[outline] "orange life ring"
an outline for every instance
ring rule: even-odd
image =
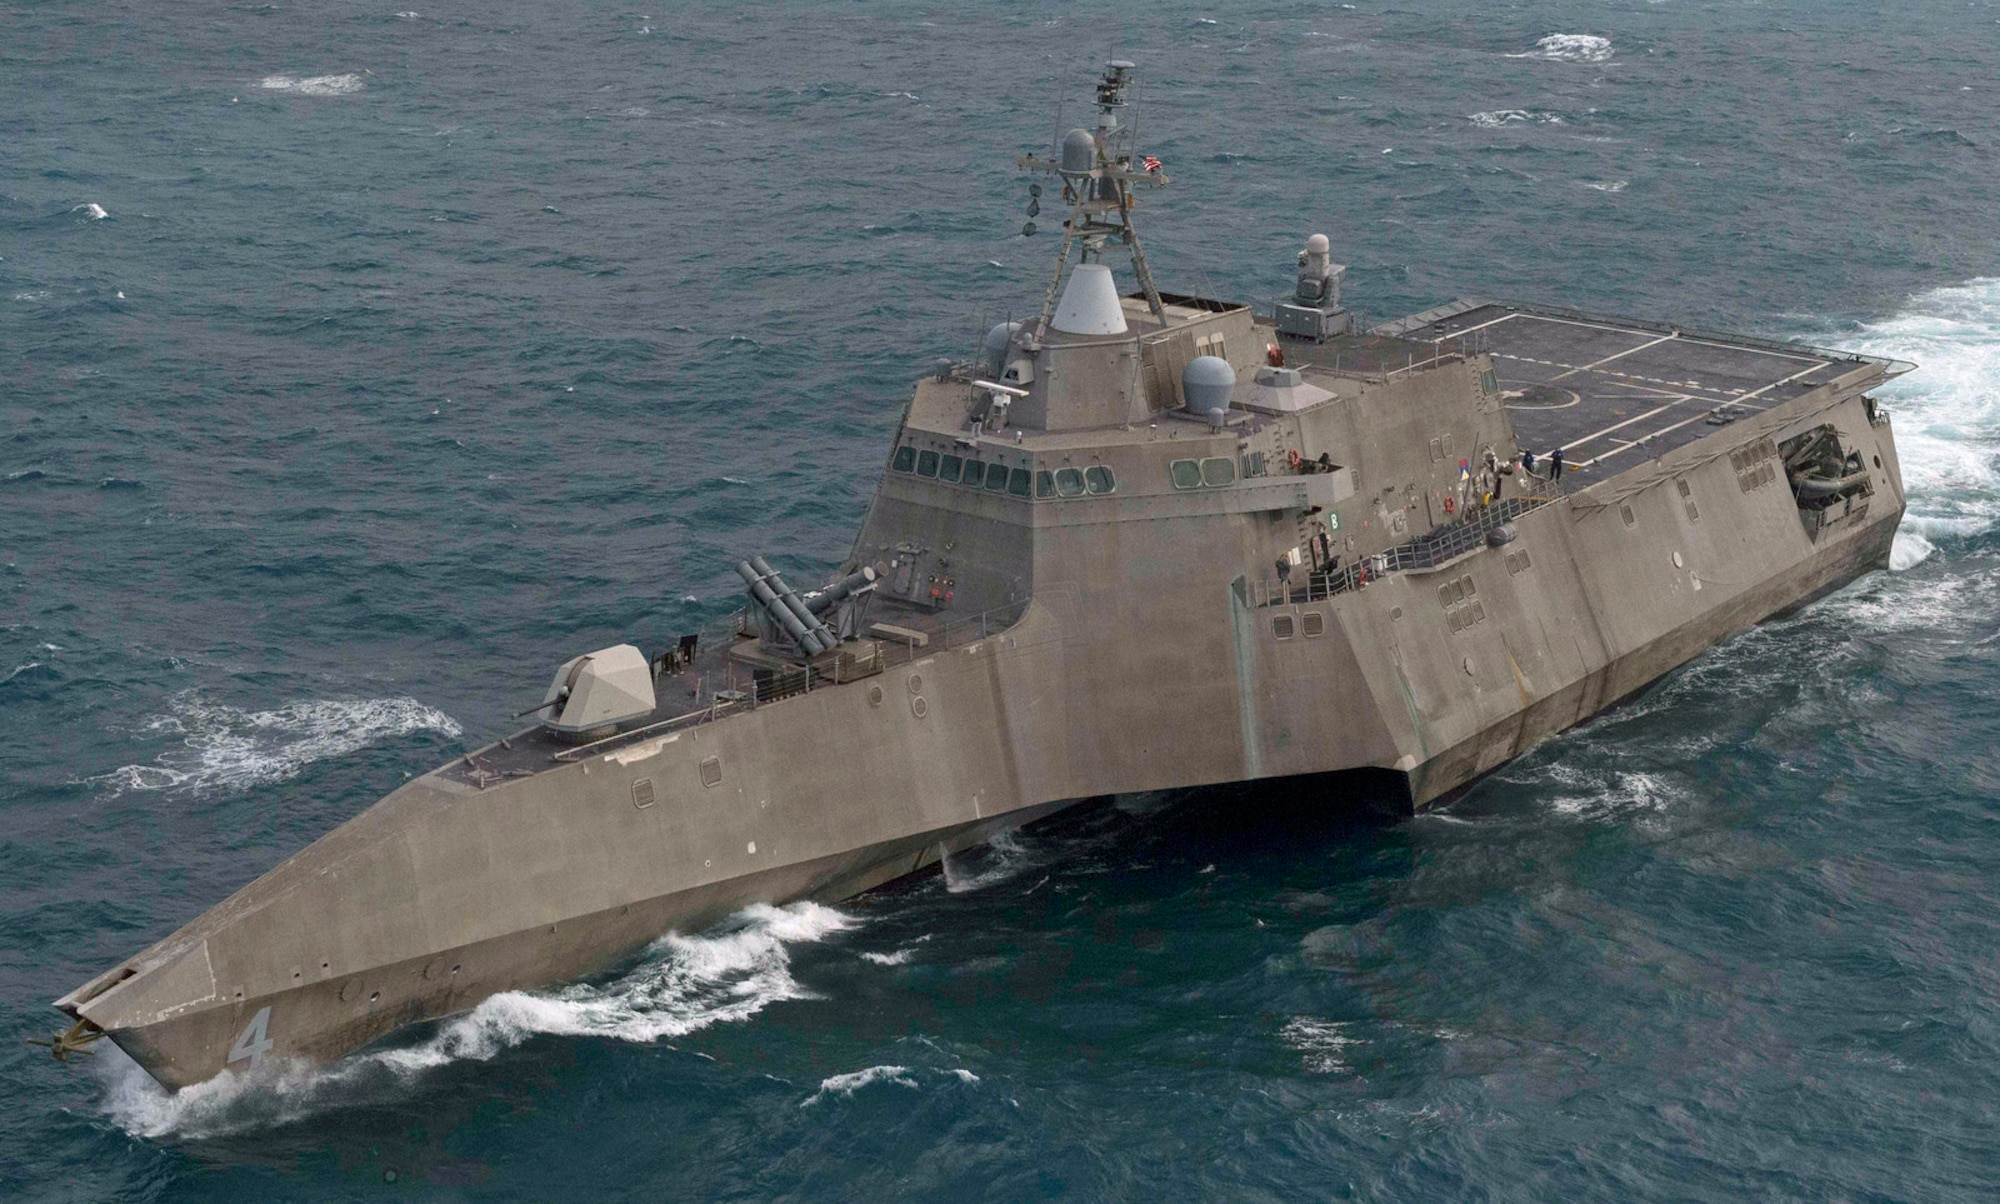
[[[1288,461],[1290,466],[1295,469],[1299,467],[1302,463],[1302,458],[1300,452],[1296,449],[1290,449],[1288,452]]]
[[[1444,510],[1447,514],[1451,514],[1455,512],[1455,500],[1452,496],[1448,495],[1444,499]]]

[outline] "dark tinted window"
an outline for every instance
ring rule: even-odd
[[[1082,495],[1085,489],[1084,477],[1082,471],[1073,467],[1057,469],[1055,475],[1055,484],[1058,495],[1064,497],[1074,497]]]
[[[1178,489],[1188,489],[1200,487],[1202,483],[1202,475],[1200,466],[1195,460],[1176,460],[1171,463],[1170,469],[1173,486]]]
[[[1203,484],[1210,486],[1224,486],[1234,482],[1236,474],[1236,465],[1233,459],[1225,458],[1212,458],[1201,461],[1201,473]]]
[[[1107,494],[1115,491],[1115,478],[1110,468],[1100,465],[1087,468],[1083,474],[1089,494]]]
[[[942,457],[938,475],[940,480],[949,483],[954,483],[960,480],[964,462],[961,457],[945,453]]]
[[[1005,464],[995,462],[987,465],[985,484],[986,489],[993,491],[1002,491],[1008,488],[1009,469]]]
[[[1054,491],[1053,482],[1053,474],[1047,471],[1041,471],[1036,474],[1036,497],[1045,498],[1052,496]]]
[[[898,449],[895,453],[892,463],[893,470],[901,472],[909,472],[913,470],[916,457],[916,450],[912,447],[905,446]]]
[[[936,451],[925,450],[919,454],[916,471],[918,475],[926,477],[935,477],[938,473],[940,456]]]
[[[1024,498],[1029,497],[1031,492],[1032,473],[1026,468],[1015,468],[1009,473],[1008,491],[1011,495]]]
[[[982,461],[975,459],[966,459],[964,469],[963,482],[974,489],[983,486],[985,466]]]

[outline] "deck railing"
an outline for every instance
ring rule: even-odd
[[[1319,601],[1363,587],[1370,581],[1391,573],[1434,569],[1484,545],[1492,529],[1564,498],[1569,487],[1563,482],[1536,479],[1534,494],[1498,499],[1488,505],[1476,506],[1456,522],[1436,528],[1426,534],[1334,570],[1307,572],[1302,579],[1279,580],[1265,575],[1251,585],[1253,606],[1263,607]]]
[[[928,643],[873,639],[864,653],[849,648],[818,663],[792,663],[758,675],[731,660],[720,674],[703,674],[697,681],[693,697],[699,705],[684,714],[551,754],[554,760],[568,762],[646,738],[714,721],[734,713],[877,676],[894,665],[911,663],[939,651],[967,646],[1011,628],[1025,615],[1029,598],[968,616],[945,618],[926,633]],[[736,638],[754,634],[741,610],[703,629],[704,646],[725,646]]]

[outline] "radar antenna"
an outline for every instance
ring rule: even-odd
[[[1098,116],[1096,130],[1073,129],[1063,136],[1055,161],[1025,154],[1015,160],[1020,168],[1058,176],[1069,207],[1053,276],[1041,310],[1039,329],[1046,330],[1073,246],[1077,246],[1083,264],[1101,260],[1108,239],[1114,235],[1130,254],[1135,275],[1155,320],[1166,325],[1163,303],[1155,285],[1132,220],[1132,209],[1138,204],[1131,189],[1136,183],[1163,187],[1169,180],[1154,159],[1145,160],[1141,170],[1133,170],[1136,131],[1119,120],[1135,65],[1127,60],[1109,61],[1095,91]],[[1038,199],[1031,202],[1030,217],[1039,212]],[[1035,232],[1032,220],[1023,227],[1024,235]],[[1040,184],[1030,187],[1032,197],[1040,197]]]

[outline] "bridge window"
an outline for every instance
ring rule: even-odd
[[[1111,469],[1105,466],[1099,465],[1087,468],[1084,473],[1085,482],[1089,493],[1095,495],[1108,494],[1115,491],[1115,479]]]
[[[1273,636],[1279,640],[1291,640],[1295,634],[1295,625],[1294,618],[1290,615],[1280,615],[1272,617],[1272,628]]]
[[[984,481],[985,464],[981,461],[976,459],[967,459],[964,466],[963,483],[972,488],[981,488]]]
[[[1065,498],[1081,496],[1085,491],[1085,480],[1082,471],[1072,466],[1055,470],[1055,487],[1058,495]]]
[[[913,470],[916,458],[916,448],[908,446],[897,448],[891,465],[895,471],[908,473]]]
[[[1036,474],[1036,497],[1041,498],[1048,498],[1054,495],[1053,474],[1043,469]]]
[[[938,476],[941,481],[948,483],[956,483],[961,479],[964,463],[963,457],[947,454],[942,457]]]
[[[934,477],[938,475],[940,458],[939,453],[930,450],[926,450],[919,453],[916,470],[917,475],[924,477]]]
[[[1008,481],[1008,491],[1011,496],[1026,498],[1030,496],[1032,476],[1030,470],[1023,468],[1015,468],[1010,471]]]
[[[994,461],[986,466],[985,488],[990,491],[1005,491],[1008,486],[1009,471],[1006,465]]]
[[[1201,462],[1201,478],[1204,485],[1214,487],[1232,484],[1235,480],[1236,470],[1235,461],[1231,458],[1208,458]]]
[[[1200,487],[1202,483],[1202,475],[1200,466],[1195,460],[1174,460],[1169,467],[1173,486],[1177,489],[1191,489]]]
[[[1324,614],[1317,611],[1307,611],[1301,617],[1302,633],[1307,638],[1317,638],[1324,635]]]

